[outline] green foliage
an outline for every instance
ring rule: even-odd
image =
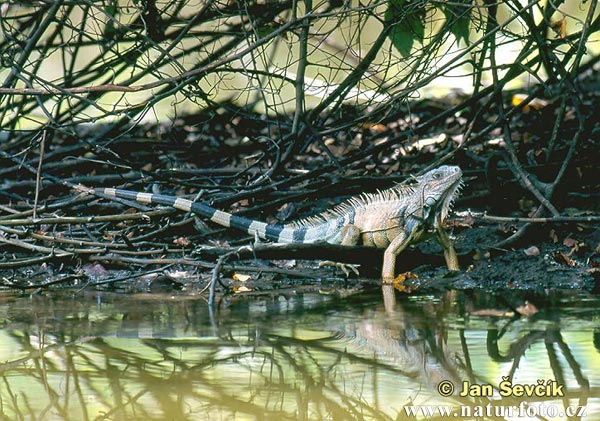
[[[113,0],[105,7],[106,16],[110,18],[107,20],[106,25],[104,31],[104,38],[107,40],[112,40],[116,39],[118,34],[118,30],[115,26],[115,23],[118,12],[117,2]]]
[[[407,0],[389,0],[388,6],[384,16],[385,25],[393,25],[389,35],[392,44],[404,58],[409,55],[416,40],[422,44],[425,36],[425,23],[428,10],[426,2]],[[469,38],[471,15],[471,6],[472,0],[458,0],[451,3],[429,3],[429,8],[439,8],[447,21],[441,30],[449,30],[459,42],[463,40],[468,44]]]
[[[456,1],[447,3],[441,7],[446,19],[447,25],[446,25],[451,32],[456,38],[456,40],[460,43],[461,39],[464,39],[465,43],[469,45],[469,40],[471,16],[471,0],[458,0]]]
[[[416,39],[422,43],[424,36],[424,20],[426,12],[423,3],[403,0],[390,0],[385,14],[384,19],[386,25],[393,25],[389,36],[394,46],[402,56],[408,56]]]

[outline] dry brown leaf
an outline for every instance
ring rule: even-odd
[[[400,274],[393,280],[393,284],[394,288],[398,290],[398,291],[410,293],[412,289],[403,284],[408,279],[417,279],[418,277],[419,276],[411,272],[406,272],[401,274]]]
[[[552,22],[550,26],[552,30],[556,33],[557,36],[563,39],[565,39],[567,35],[566,26],[566,17],[564,16],[560,19]]]
[[[187,237],[179,237],[173,240],[173,244],[183,247],[189,247],[191,243]]]
[[[540,252],[539,248],[535,246],[531,246],[524,250],[524,253],[528,256],[537,256],[541,253]]]
[[[556,262],[561,264],[565,264],[570,267],[574,267],[576,264],[574,260],[564,253],[560,251],[557,251],[553,256]]]
[[[388,129],[387,128],[385,125],[376,123],[378,124],[368,123],[369,122],[365,123],[362,126],[363,129],[368,129],[375,132],[382,132]]]

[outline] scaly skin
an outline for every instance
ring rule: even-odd
[[[239,229],[262,238],[284,243],[308,243],[323,242],[352,246],[360,244],[365,246],[385,249],[382,272],[382,283],[392,283],[394,278],[396,258],[408,245],[418,242],[425,232],[433,230],[443,248],[445,259],[449,270],[459,270],[458,258],[451,241],[443,226],[450,207],[461,185],[462,170],[455,166],[442,166],[426,173],[409,182],[398,184],[388,189],[369,194],[363,194],[319,215],[284,225],[273,225],[224,212],[200,203],[177,197],[136,192],[109,188],[103,189],[88,189],[81,187],[82,191],[92,194],[98,193],[111,197],[129,199],[145,204],[158,204],[170,206],[182,211],[193,212],[223,226]]]

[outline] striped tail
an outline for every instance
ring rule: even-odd
[[[303,238],[304,230],[280,225],[271,225],[258,221],[224,212],[206,205],[181,198],[157,194],[146,193],[110,188],[94,189],[93,192],[113,197],[131,200],[143,204],[157,204],[169,206],[181,211],[192,212],[222,226],[234,228],[246,232],[251,235],[257,235],[262,239],[267,239],[278,242],[290,243],[295,242],[302,242]]]

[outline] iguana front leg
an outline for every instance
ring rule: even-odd
[[[458,258],[451,239],[450,239],[448,234],[441,226],[436,229],[436,235],[440,244],[441,244],[443,248],[444,256],[448,269],[452,271],[460,271],[459,265]]]
[[[411,238],[404,233],[401,233],[394,238],[386,249],[384,253],[382,273],[382,282],[385,284],[392,284],[395,278],[395,271],[396,257],[406,248]]]

